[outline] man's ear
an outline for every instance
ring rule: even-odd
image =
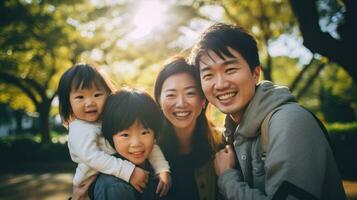
[[[252,74],[253,72],[253,76],[254,78],[256,83],[258,83],[260,77],[261,69],[262,71],[261,66],[256,66],[253,71]]]

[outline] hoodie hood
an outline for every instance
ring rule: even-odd
[[[292,102],[296,102],[296,100],[287,87],[275,85],[269,81],[260,81],[257,85],[254,97],[252,99],[245,110],[238,127],[231,118],[231,117],[227,115],[225,121],[225,129],[224,134],[226,137],[230,135],[234,132],[234,138],[237,137],[237,134],[247,138],[257,137],[260,132],[259,130],[264,119],[267,114],[276,108],[286,103]],[[235,127],[237,127],[235,131]]]

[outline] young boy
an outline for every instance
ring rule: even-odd
[[[106,174],[99,174],[96,180],[92,185],[89,192],[91,199],[107,200],[120,198],[121,199],[132,200],[143,199],[147,200],[154,199],[158,199],[158,195],[155,194],[155,187],[152,174],[152,168],[147,160],[153,148],[155,137],[159,130],[161,123],[161,113],[155,102],[147,93],[136,90],[122,90],[108,97],[104,107],[102,118],[102,133],[105,138],[117,152],[114,156],[127,160],[150,173],[149,178],[142,183],[141,187],[145,188],[141,193],[137,191],[128,183],[114,176]]]

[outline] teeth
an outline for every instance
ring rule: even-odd
[[[218,95],[217,98],[220,100],[225,100],[231,97],[235,96],[236,93],[234,92],[229,92],[231,93],[227,93],[222,95]]]
[[[139,155],[143,153],[144,152],[139,151],[141,152],[132,152],[132,154],[137,155]]]
[[[185,117],[189,115],[189,112],[175,112],[175,115],[179,117]]]

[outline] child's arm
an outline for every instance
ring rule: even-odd
[[[168,191],[171,186],[171,180],[170,169],[169,165],[164,156],[160,148],[157,144],[155,144],[151,153],[148,159],[151,164],[153,167],[159,179],[159,183],[157,187],[156,192],[158,194],[160,194],[160,197],[166,195]]]
[[[68,145],[70,150],[71,156],[74,161],[78,163],[82,163],[90,167],[81,171],[83,179],[81,177],[80,183],[87,178],[86,173],[87,175],[90,169],[91,169],[107,174],[113,175],[128,182],[129,182],[131,176],[135,167],[135,165],[128,161],[117,158],[108,154],[98,147],[99,138],[100,136],[96,133],[101,130],[99,127],[93,124],[87,123],[77,120],[69,125],[69,130]],[[114,150],[109,146],[105,146],[107,152],[111,152],[114,153]]]
[[[170,172],[170,168],[168,163],[163,154],[160,148],[157,144],[154,144],[152,152],[149,155],[148,159],[150,163],[153,167],[156,175],[162,172]]]

